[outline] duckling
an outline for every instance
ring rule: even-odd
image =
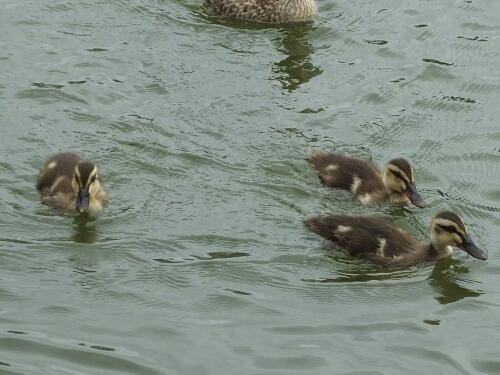
[[[56,154],[48,159],[38,176],[36,187],[41,196],[41,203],[51,206],[59,210],[69,212],[96,214],[102,211],[107,202],[107,195],[101,185],[96,167],[94,163],[82,159],[76,154],[69,152],[65,152]]]
[[[389,203],[405,203],[409,201],[414,205],[421,208],[425,207],[425,203],[415,186],[413,169],[407,160],[400,158],[391,160],[386,166],[383,173],[372,162],[336,154],[313,151],[307,160],[312,167],[318,172],[320,180],[329,187],[343,189],[349,191],[365,205]]]
[[[393,225],[390,221],[380,218],[335,215],[311,217],[305,220],[306,226],[312,231],[334,242],[348,251],[349,255],[363,258],[384,266],[409,266],[428,261],[433,261],[450,256],[453,251],[452,247],[457,247],[465,251],[475,258],[482,260],[487,260],[487,253],[477,247],[467,232],[463,220],[453,212],[444,211],[439,213],[433,218],[430,229],[431,242],[420,242],[403,230]]]
[[[280,23],[307,21],[313,20],[318,14],[318,9],[315,0],[206,0],[206,4],[210,7],[219,15],[254,21],[258,22],[279,24]]]

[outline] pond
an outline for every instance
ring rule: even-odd
[[[322,374],[499,374],[500,306],[500,125],[500,1],[319,0],[320,18],[311,24],[271,26],[218,18],[207,12],[201,0],[63,1],[3,1],[0,14],[0,158],[0,374],[183,374]],[[381,269],[333,250],[303,226],[303,217],[327,213],[387,216],[421,240],[427,239],[430,218],[442,208],[460,213],[476,243],[490,254],[487,262],[478,261],[457,250],[451,259],[401,270]],[[414,166],[418,188],[428,204],[426,208],[387,206],[364,207],[344,193],[323,187],[304,159],[312,148],[372,159],[381,166],[394,157],[408,158]],[[97,163],[111,202],[103,214],[91,219],[62,215],[41,204],[34,186],[37,174],[48,155],[69,149]]]

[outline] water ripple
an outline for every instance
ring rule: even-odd
[[[140,364],[133,360],[110,354],[116,349],[98,345],[90,345],[89,350],[84,349],[85,344],[61,345],[27,335],[23,335],[23,338],[12,335],[0,337],[0,346],[5,354],[13,358],[20,365],[14,366],[13,364],[12,369],[16,371],[16,367],[23,368],[23,357],[16,354],[20,352],[34,356],[39,358],[38,370],[47,369],[57,364],[61,366],[71,365],[78,371],[92,370],[95,366],[105,371],[114,371],[118,370],[122,373],[141,374],[162,374],[162,372],[151,367]],[[50,362],[42,359],[50,354]],[[74,373],[65,371],[61,373]]]

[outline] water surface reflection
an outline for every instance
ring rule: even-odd
[[[447,304],[459,301],[468,297],[476,297],[481,296],[482,292],[472,290],[460,285],[464,283],[464,279],[463,275],[470,273],[469,267],[459,260],[451,258],[437,262],[429,277],[429,283],[439,295],[435,297],[438,302],[442,304]]]
[[[83,216],[76,216],[73,221],[74,226],[73,231],[72,240],[78,243],[94,243],[97,238],[97,227],[95,223],[96,218],[89,217]]]
[[[282,36],[278,37],[279,50],[288,56],[284,59],[274,63],[272,69],[274,74],[274,78],[280,82],[283,88],[289,91],[294,91],[302,84],[308,82],[313,78],[321,74],[323,70],[319,67],[314,65],[310,56],[315,52],[309,40],[309,35],[314,29],[313,24],[303,24],[290,28],[282,29]]]

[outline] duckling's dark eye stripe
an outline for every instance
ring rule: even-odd
[[[455,233],[457,232],[455,227],[454,226],[450,226],[440,225],[441,224],[437,225],[443,230],[451,233]]]
[[[454,226],[447,226],[438,224],[438,225],[441,229],[450,233],[454,233],[458,235],[464,242],[465,238],[463,234],[464,233],[459,232]]]
[[[407,186],[408,186],[408,182],[407,181],[399,172],[391,170],[392,169],[389,169],[391,173],[397,177],[398,178],[402,180],[406,185]]]

